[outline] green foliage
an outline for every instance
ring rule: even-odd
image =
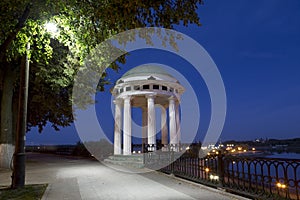
[[[0,5],[0,73],[0,94],[5,77],[5,70],[10,67],[15,70],[19,69],[22,60],[27,53],[31,60],[30,70],[29,109],[28,123],[29,127],[38,126],[41,132],[48,120],[56,130],[60,126],[68,126],[73,120],[71,105],[71,93],[75,75],[79,70],[84,71],[83,64],[86,58],[97,45],[114,34],[130,29],[142,27],[163,27],[172,29],[175,24],[182,24],[186,26],[191,23],[200,25],[196,9],[202,0],[167,0],[149,1],[137,0],[102,0],[98,1],[82,0],[59,0],[55,1],[49,0],[1,0]],[[46,22],[54,22],[58,25],[59,33],[52,35],[46,31],[44,26]],[[96,89],[102,91],[108,82],[104,71]],[[176,36],[168,35],[162,38],[163,43],[169,42],[176,48]],[[109,66],[114,70],[118,70],[118,62],[123,63],[127,60],[123,56]],[[151,44],[151,36],[139,31],[138,35]],[[29,41],[31,46],[30,51],[26,52],[26,46]],[[84,88],[87,93],[91,92],[90,88]],[[18,90],[16,85],[16,96]]]
[[[10,47],[7,51],[7,55],[6,57],[8,62],[10,62],[14,60],[16,60],[25,55],[26,55],[26,51],[27,43],[29,42],[31,46],[31,49],[29,53],[29,57],[30,57],[32,61],[38,62],[45,62],[47,65],[50,58],[51,59],[52,58],[53,50],[52,46],[50,44],[50,34],[46,32],[43,22],[35,20],[35,21],[31,20],[27,20],[26,27],[20,30],[16,36],[16,38],[12,43]]]

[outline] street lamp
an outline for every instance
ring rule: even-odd
[[[44,26],[48,33],[49,33],[53,36],[56,36],[59,32],[59,31],[56,24],[52,22],[49,22],[44,25],[46,26]]]
[[[25,153],[25,135],[27,126],[27,111],[28,97],[29,75],[29,70],[30,60],[29,56],[30,48],[30,43],[28,40],[26,48],[26,60],[25,65],[22,64],[20,68],[20,83],[19,94],[18,115],[17,122],[16,139],[15,150],[13,158],[13,166],[12,183],[11,188],[17,188],[24,187],[25,183],[25,160],[26,162]],[[57,29],[55,23],[47,23],[45,26],[46,30],[52,34],[57,33]]]
[[[45,26],[46,30],[51,33],[53,33],[57,32],[57,27],[55,23],[49,22],[50,23],[46,23]]]

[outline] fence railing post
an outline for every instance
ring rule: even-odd
[[[172,150],[170,151],[171,155],[171,167],[172,165],[171,170],[171,174],[174,174],[174,151]]]
[[[217,160],[217,171],[219,178],[219,186],[222,187],[224,186],[224,176],[225,172],[224,165],[224,156],[222,152],[223,151],[219,151],[218,153]]]

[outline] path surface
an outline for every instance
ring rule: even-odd
[[[68,199],[72,200],[83,199],[103,199],[107,200],[112,199],[154,199],[158,200],[169,199],[175,200],[192,199],[216,200],[220,199],[224,200],[229,199],[246,199],[240,197],[207,187],[157,172],[138,173],[140,174],[124,172],[110,168],[96,161],[91,160],[43,154],[28,154],[26,172],[26,183],[30,184],[49,183],[48,187],[43,197],[44,200],[51,200]],[[0,186],[9,185],[11,172],[7,170],[0,169]]]

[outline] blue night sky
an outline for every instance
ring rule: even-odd
[[[281,1],[277,0],[227,1],[207,0],[199,9],[199,14],[202,27],[191,26],[187,27],[177,26],[176,30],[188,35],[204,47],[216,64],[223,79],[227,97],[227,113],[224,128],[221,135],[221,140],[252,140],[256,138],[291,138],[300,137],[300,49],[300,1],[296,0]],[[208,127],[211,113],[209,93],[205,84],[200,75],[196,73],[187,61],[173,54],[153,49],[133,51],[127,58],[127,62],[118,73],[108,70],[110,81],[113,83],[131,68],[147,63],[159,63],[170,66],[182,74],[192,86],[197,96],[200,108],[201,118],[196,139],[201,139]],[[73,125],[56,132],[48,125],[40,135],[35,128],[27,134],[27,144],[73,144],[80,140]],[[105,92],[97,94],[96,98],[99,102],[96,106],[99,123],[109,138],[113,139],[113,117],[111,109],[111,96],[109,89],[113,85],[108,85]],[[133,113],[133,120],[140,125],[141,113],[136,109]]]

